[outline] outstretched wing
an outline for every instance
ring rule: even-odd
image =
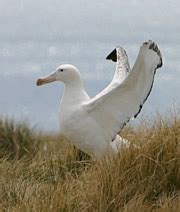
[[[121,47],[116,47],[106,58],[107,60],[111,60],[115,62],[117,62],[116,65],[116,70],[112,81],[111,84],[115,83],[116,84],[123,82],[125,78],[126,78],[130,71],[130,65],[129,67],[128,57],[126,51]]]
[[[103,128],[106,133],[107,142],[113,140],[123,127],[132,117],[136,117],[140,111],[143,105],[151,91],[154,79],[154,75],[156,71],[156,69],[162,66],[162,59],[161,54],[157,46],[154,42],[150,41],[143,44],[140,49],[137,59],[132,70],[124,81],[107,92],[100,94],[96,96],[89,102],[84,105],[87,111],[92,118]]]
[[[108,86],[98,94],[97,94],[96,98],[99,98],[109,92],[116,87],[118,87],[125,79],[128,75],[130,71],[130,65],[129,67],[128,57],[125,50],[121,47],[116,47],[106,58],[107,60],[111,60],[115,62],[116,62],[116,67],[114,76],[112,80]]]

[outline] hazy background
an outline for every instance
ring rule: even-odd
[[[35,86],[36,79],[49,73],[54,70],[56,66],[65,63],[71,63],[77,66],[80,70],[83,76],[88,93],[92,96],[99,92],[112,79],[115,66],[115,64],[105,60],[106,55],[116,46],[120,45],[124,47],[128,54],[131,66],[134,64],[141,43],[149,39],[155,40],[159,45],[163,55],[164,67],[157,72],[153,89],[151,94],[142,111],[142,114],[149,114],[154,113],[157,109],[164,112],[174,104],[179,105],[180,101],[180,7],[180,1],[148,0],[141,1],[131,0],[127,1],[113,0],[102,0],[97,1],[93,0],[38,0],[0,0],[0,116],[5,115],[19,119],[28,119],[34,125],[47,130],[58,130],[58,107],[63,90],[63,85],[59,83],[54,83],[40,87]]]

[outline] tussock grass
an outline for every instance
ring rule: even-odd
[[[180,165],[180,120],[177,114],[174,118],[168,119],[158,116],[153,124],[145,123],[136,128],[126,128],[123,132],[123,136],[127,138],[131,142],[139,146],[139,148],[122,149],[120,153],[110,158],[105,158],[100,161],[93,161],[85,154],[75,148],[58,135],[42,134],[41,135],[29,128],[27,124],[21,124],[8,120],[0,120],[0,207],[2,211],[103,211],[122,211],[126,212],[133,211],[178,211],[180,207],[180,173],[179,169]]]
[[[21,159],[22,157],[31,158],[38,150],[38,146],[40,142],[40,138],[33,129],[30,128],[27,123],[24,122],[20,123],[15,123],[15,121],[14,120],[10,120],[6,118],[1,118],[0,121],[0,158],[5,157],[12,160],[16,159]]]

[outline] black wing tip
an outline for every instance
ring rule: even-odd
[[[162,55],[157,44],[153,41],[151,40],[147,41],[149,42],[145,42],[142,44],[148,45],[149,43],[149,49],[150,49],[157,53],[157,54],[160,58],[160,61],[156,68],[157,69],[161,67],[162,67],[163,63],[162,59]]]
[[[117,56],[116,47],[106,58],[106,60],[112,60],[113,62],[117,62]]]
[[[123,52],[127,57],[127,54],[125,50],[120,46],[117,46],[116,48],[112,50],[112,51],[106,58],[106,60],[112,60],[113,62],[117,62],[117,51],[119,48],[121,52]]]
[[[161,68],[163,65],[162,57],[160,57],[160,63],[158,64],[156,69]]]

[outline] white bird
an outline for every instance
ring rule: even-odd
[[[48,76],[37,80],[37,86],[55,81],[61,81],[65,83],[65,88],[63,96],[61,100],[59,112],[60,128],[62,135],[80,149],[96,159],[100,158],[119,149],[123,144],[128,145],[130,144],[118,135],[126,123],[132,118],[137,116],[141,110],[143,105],[150,93],[152,88],[156,69],[162,66],[162,57],[160,51],[155,43],[151,41],[149,41],[142,44],[136,61],[131,71],[130,71],[127,54],[123,48],[119,47],[114,50],[107,58],[117,62],[115,74],[112,81],[104,90],[91,99],[85,90],[79,70],[75,66],[67,64],[59,66],[56,70]]]

